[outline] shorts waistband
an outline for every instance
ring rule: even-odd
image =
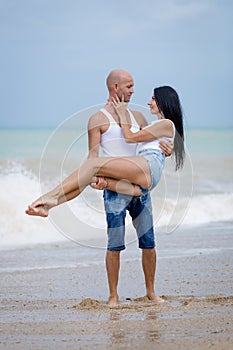
[[[149,148],[148,149],[144,149],[138,152],[140,153],[137,154],[142,155],[147,155],[151,154],[160,155],[164,155],[164,154],[161,150],[157,149]]]

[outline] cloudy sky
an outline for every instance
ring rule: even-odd
[[[0,80],[0,127],[37,127],[56,126],[75,112],[94,105],[104,103],[107,97],[105,78],[111,69],[122,68],[130,71],[135,80],[135,93],[131,102],[145,106],[151,95],[153,87],[166,84],[173,86],[178,92],[181,98],[187,127],[233,127],[233,117],[230,104],[233,98],[233,2],[229,0],[122,0],[114,1],[98,0],[0,0],[0,65],[1,69]]]

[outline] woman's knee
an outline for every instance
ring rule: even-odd
[[[93,174],[97,174],[98,171],[100,167],[99,160],[98,158],[91,158],[93,159],[88,159],[86,160],[86,164],[87,168],[93,172]]]

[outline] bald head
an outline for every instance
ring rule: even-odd
[[[133,79],[129,72],[123,70],[115,69],[117,70],[112,70],[109,74],[106,80],[106,84],[109,91],[113,85],[116,84],[120,83],[123,79],[129,80],[133,80]]]
[[[134,82],[132,77],[128,71],[116,69],[117,70],[112,70],[109,74],[106,80],[107,87],[109,92],[109,96],[108,101],[111,101],[112,98],[116,98],[117,95],[120,101],[121,100],[123,96],[125,102],[129,102],[133,93],[134,93]]]

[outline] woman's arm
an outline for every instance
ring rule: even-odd
[[[150,125],[137,132],[133,132],[131,131],[126,118],[127,106],[124,102],[124,99],[120,102],[118,98],[113,100],[113,104],[120,119],[122,131],[125,139],[127,143],[134,143],[151,141],[162,136],[167,137],[173,137],[173,130],[171,122],[167,119],[162,120],[158,123]]]

